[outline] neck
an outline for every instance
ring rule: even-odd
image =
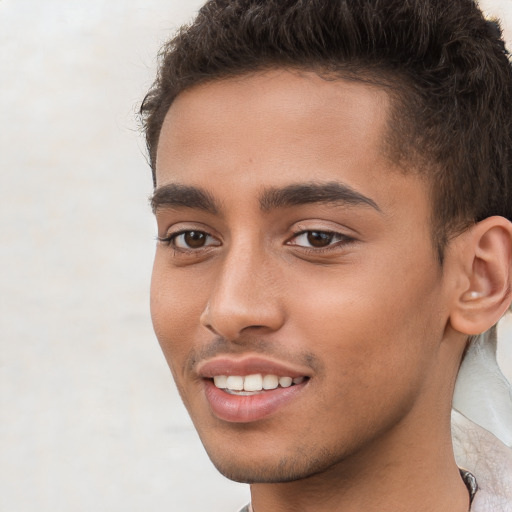
[[[454,460],[448,416],[440,430],[439,418],[430,421],[422,417],[412,422],[423,421],[422,435],[417,435],[418,429],[412,428],[416,435],[407,442],[403,440],[408,438],[404,430],[414,427],[406,424],[397,427],[381,436],[364,449],[347,457],[323,472],[298,481],[272,484],[252,484],[251,489],[252,504],[254,512],[407,512],[467,512],[469,508],[469,495]],[[444,435],[439,435],[441,429]]]

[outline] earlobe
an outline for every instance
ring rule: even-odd
[[[462,243],[456,248],[460,253],[456,256],[461,260],[460,270],[465,276],[457,281],[464,284],[456,292],[454,307],[450,316],[451,326],[458,331],[468,335],[480,334],[495,325],[510,305],[512,297],[511,291],[512,285],[512,223],[503,217],[494,216],[485,219],[474,226],[462,235]]]

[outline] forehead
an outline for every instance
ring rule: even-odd
[[[384,89],[365,82],[354,80],[322,78],[314,72],[282,69],[276,69],[222,79],[195,86],[180,93],[171,106],[162,129],[170,128],[169,124],[177,121],[183,123],[191,122],[190,128],[201,129],[194,122],[205,123],[210,120],[217,122],[226,117],[233,122],[239,120],[257,122],[268,114],[272,114],[276,123],[280,121],[287,122],[292,115],[298,121],[303,121],[296,128],[304,127],[307,132],[310,127],[311,116],[322,115],[317,119],[319,125],[336,122],[341,115],[351,122],[352,129],[357,132],[366,131],[366,120],[386,122],[389,99]]]
[[[340,79],[327,80],[312,72],[274,70],[210,82],[185,91],[176,98],[165,119],[160,136],[156,164],[157,187],[171,183],[194,185],[225,194],[233,186],[242,194],[260,196],[262,188],[283,187],[300,182],[325,182],[340,181],[370,197],[374,194],[379,195],[404,178],[387,156],[386,146],[390,99],[385,89],[365,83]],[[384,201],[397,201],[396,194],[388,193]]]

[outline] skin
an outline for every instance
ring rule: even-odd
[[[443,269],[438,263],[431,235],[431,208],[427,183],[415,174],[396,169],[386,154],[384,142],[390,105],[385,91],[362,83],[323,80],[315,74],[276,70],[208,83],[181,93],[172,105],[164,122],[157,153],[157,184],[155,208],[159,237],[173,240],[157,244],[151,292],[151,312],[156,333],[183,400],[212,461],[228,478],[251,483],[252,501],[255,512],[304,510],[383,511],[467,511],[468,495],[453,459],[450,435],[450,405],[455,377],[467,337],[450,327],[450,312],[455,285],[456,241],[447,249]],[[310,379],[294,399],[263,420],[239,423],[221,420],[211,411],[198,370],[205,361],[227,355],[234,358],[258,355],[301,369]],[[262,208],[262,194],[294,185],[342,184],[373,202],[346,201],[287,204]],[[209,211],[179,193],[169,202],[157,192],[174,185],[200,187],[218,207]],[[312,232],[329,233],[325,247],[311,246]],[[204,246],[187,247],[191,231],[203,233]]]

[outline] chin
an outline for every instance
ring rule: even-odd
[[[299,448],[296,456],[281,456],[279,459],[277,453],[272,457],[262,458],[260,454],[255,454],[251,457],[246,455],[242,458],[238,454],[231,451],[227,454],[214,453],[210,450],[206,450],[212,462],[218,471],[227,478],[236,482],[252,484],[261,483],[285,483],[304,479],[325,471],[340,461],[333,453],[323,453],[319,456],[313,456],[306,453]]]

